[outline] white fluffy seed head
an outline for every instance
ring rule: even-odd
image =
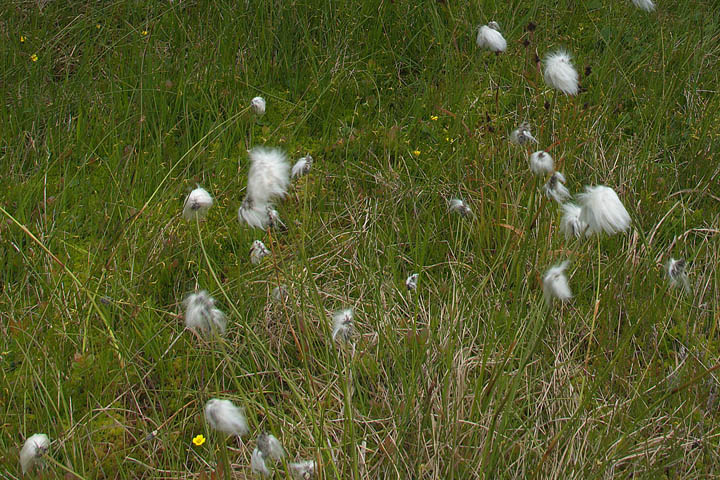
[[[251,469],[256,475],[265,476],[270,476],[271,473],[266,464],[265,458],[259,448],[255,448],[252,453],[250,465],[251,465]]]
[[[289,173],[290,167],[285,154],[280,150],[257,147],[249,151],[250,165],[248,175],[247,196],[256,206],[271,204],[274,200],[285,196],[289,182]]]
[[[686,262],[682,259],[675,260],[674,258],[670,258],[666,265],[666,270],[670,283],[671,287],[675,288],[682,287],[685,292],[690,292],[690,284],[686,269]]]
[[[529,160],[530,168],[533,173],[537,175],[542,175],[554,172],[554,161],[551,155],[543,150],[534,152],[530,155]]]
[[[405,283],[408,290],[411,291],[416,290],[419,276],[419,274],[415,273],[409,276],[408,276]]]
[[[597,234],[604,232],[610,235],[625,231],[629,228],[631,221],[629,214],[613,189],[605,186],[586,186],[585,191],[578,196],[581,206],[580,220],[587,225],[586,236]]]
[[[570,197],[570,192],[565,186],[566,179],[561,172],[554,172],[544,185],[543,189],[547,198],[551,198],[560,204]]]
[[[283,231],[287,230],[287,228],[280,218],[278,211],[271,207],[268,207],[267,210],[268,226],[271,228],[276,229]]]
[[[309,154],[299,159],[292,168],[291,173],[291,178],[301,177],[309,173],[311,169],[313,161],[313,158]]]
[[[582,221],[580,217],[582,210],[580,207],[572,203],[566,203],[562,205],[564,214],[561,220],[560,230],[564,233],[566,240],[569,240],[573,238],[579,238],[585,232],[587,225]]]
[[[47,435],[43,434],[34,434],[26,440],[20,452],[20,461],[23,475],[28,472],[34,467],[42,465],[42,457],[48,452],[50,445],[50,441]]]
[[[315,473],[316,467],[315,461],[309,460],[311,461],[304,461],[292,463],[291,462],[288,467],[294,480],[309,480],[315,477]]]
[[[183,208],[183,217],[187,220],[194,220],[196,217],[199,221],[206,217],[208,211],[213,204],[213,200],[210,194],[205,189],[198,187],[189,194],[185,200]]]
[[[544,71],[544,78],[546,83],[551,87],[561,91],[568,95],[576,95],[578,92],[578,82],[579,76],[573,65],[569,54],[563,51],[559,51],[548,55],[545,60]]]
[[[353,310],[350,308],[335,312],[333,315],[333,326],[332,337],[333,341],[342,342],[349,341],[353,333],[353,319],[354,315]]]
[[[270,252],[261,240],[255,240],[251,246],[250,253],[250,260],[253,265],[257,265],[261,263],[262,259],[266,256],[270,254]]]
[[[548,305],[551,305],[554,299],[565,302],[572,298],[572,293],[569,286],[565,271],[569,265],[569,261],[565,261],[548,269],[543,278],[543,291],[545,300]]]
[[[202,291],[188,295],[183,302],[185,307],[185,323],[187,328],[191,329],[204,334],[208,334],[214,332],[221,334],[225,333],[227,323],[225,314],[215,307],[215,301],[204,289]]]
[[[511,143],[518,145],[523,145],[531,142],[535,143],[539,143],[537,139],[531,134],[530,127],[528,123],[524,122],[517,128],[511,132],[510,139]]]
[[[484,48],[494,52],[502,52],[506,50],[507,46],[507,42],[499,30],[499,25],[495,22],[491,22],[487,25],[479,27],[476,39],[476,43],[479,48]]]
[[[460,214],[464,217],[468,217],[472,215],[472,211],[468,205],[462,200],[457,198],[453,198],[448,201],[448,207],[450,212],[455,212]]]
[[[655,9],[655,5],[653,1],[651,0],[632,0],[632,3],[638,8],[648,12],[652,11]]]
[[[238,211],[238,219],[241,223],[243,222],[247,223],[250,227],[264,229],[270,225],[271,221],[269,214],[269,205],[265,204],[258,204],[248,197],[246,197]]]
[[[229,400],[211,399],[206,403],[204,412],[206,420],[211,427],[225,434],[242,436],[248,433],[248,426],[243,411]]]
[[[266,102],[264,98],[257,96],[259,97],[254,97],[251,101],[251,107],[253,111],[256,115],[261,116],[265,114],[266,110]]]
[[[271,459],[275,461],[279,461],[284,457],[285,453],[284,449],[280,441],[272,434],[262,433],[257,437],[257,447],[265,459]]]

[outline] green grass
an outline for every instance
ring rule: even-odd
[[[257,433],[268,430],[282,440],[291,461],[312,458],[322,465],[322,478],[709,478],[720,472],[718,353],[720,346],[720,184],[719,7],[710,0],[659,0],[658,11],[648,15],[625,1],[494,2],[188,1],[37,2],[10,0],[0,7],[1,60],[0,157],[0,409],[0,468],[10,478],[21,477],[17,453],[27,435],[44,431],[53,441],[45,478],[207,478],[227,456],[237,478],[250,477],[249,461]],[[631,232],[598,241],[566,242],[559,231],[560,209],[541,195],[542,182],[530,174],[525,151],[508,143],[508,133],[523,120],[531,122],[543,147],[550,148],[574,193],[589,183],[615,187],[634,220]],[[309,152],[316,159],[311,174],[296,182],[278,208],[289,232],[271,237],[236,221],[246,182],[248,147],[261,144],[282,147],[294,160]],[[181,299],[195,289],[208,289],[229,317],[229,331],[222,343],[202,342],[183,329]],[[557,97],[546,87],[534,60],[561,46],[572,52],[585,91],[575,98]],[[209,431],[201,415],[204,402],[217,395],[245,407],[252,433],[241,442]],[[540,279],[548,265],[571,258],[570,280],[576,299],[562,308],[546,309]],[[355,348],[339,349],[330,339],[330,312],[348,306],[356,308]],[[199,182],[217,201],[199,227],[179,217],[184,197]],[[508,52],[500,57],[475,48],[474,27],[497,19],[509,43]],[[671,255],[689,260],[693,294],[670,290],[661,267]],[[254,239],[262,239],[275,253],[258,268],[249,264],[249,247]],[[446,198],[463,196],[476,213],[470,221],[447,213]],[[288,285],[292,296],[285,306],[270,303],[270,291],[280,283]],[[256,121],[247,109],[256,94],[268,99],[267,115]],[[418,292],[408,295],[403,280],[412,272],[420,272]],[[190,442],[200,432],[209,439],[199,448]]]

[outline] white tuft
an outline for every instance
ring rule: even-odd
[[[42,457],[48,452],[50,445],[50,441],[47,435],[43,434],[34,434],[26,440],[20,452],[20,461],[23,475],[36,466],[42,466]]]
[[[248,173],[247,196],[253,203],[259,205],[270,205],[274,199],[284,197],[289,183],[289,172],[290,166],[284,153],[278,149],[269,149],[261,147],[257,147],[249,151],[251,165]]]
[[[276,461],[281,460],[285,455],[284,449],[280,441],[272,434],[263,433],[258,436],[257,443],[257,449],[259,449],[265,459],[269,458]]]
[[[308,480],[314,478],[316,466],[315,461],[303,461],[289,464],[289,469],[294,480]]]
[[[552,173],[554,170],[554,161],[551,155],[543,150],[537,151],[530,155],[529,160],[530,168],[533,173],[537,175],[540,175],[548,173]]]
[[[565,261],[552,267],[545,273],[543,280],[543,291],[545,300],[548,305],[551,305],[554,299],[558,299],[561,302],[566,302],[572,298],[572,293],[569,286],[567,277],[564,272],[569,265],[569,261]]]
[[[204,219],[208,211],[213,204],[213,200],[209,193],[205,189],[198,187],[189,194],[184,203],[183,210],[183,217],[187,220],[192,220],[196,218],[200,220]]]
[[[572,238],[580,238],[581,234],[586,230],[587,226],[580,218],[582,210],[580,207],[572,203],[567,203],[562,205],[564,213],[563,217],[562,217],[560,229],[565,235],[566,240],[570,240]]]
[[[272,300],[279,303],[285,301],[289,300],[289,294],[286,285],[281,285],[276,287],[272,290],[271,295]]]
[[[472,211],[468,205],[462,200],[457,198],[453,198],[448,201],[448,207],[450,212],[456,212],[460,214],[465,217],[468,217],[472,215]]]
[[[682,287],[688,294],[691,291],[689,279],[686,270],[686,262],[682,259],[675,260],[674,258],[670,258],[666,265],[666,272],[670,281],[670,285],[674,288]]]
[[[646,11],[649,12],[653,11],[655,9],[655,5],[653,1],[651,0],[632,0],[632,3],[638,8]]]
[[[256,265],[260,264],[262,260],[265,256],[270,255],[270,252],[261,240],[255,240],[251,246],[250,253],[250,259],[252,264]]]
[[[499,25],[495,22],[491,22],[487,25],[479,27],[476,39],[476,43],[479,48],[484,48],[494,52],[502,52],[506,50],[507,46],[507,42],[499,30]]]
[[[252,201],[250,198],[246,197],[238,211],[238,221],[247,223],[250,227],[264,229],[270,225],[271,221],[269,214],[268,205],[264,204],[258,204]]]
[[[313,161],[313,157],[308,154],[308,155],[299,159],[292,168],[291,173],[291,178],[300,177],[305,175],[309,173],[311,169]]]
[[[266,467],[265,459],[261,451],[257,448],[255,448],[252,453],[250,465],[253,472],[258,475],[263,476],[270,476],[271,474],[270,470]]]
[[[288,229],[287,228],[280,218],[278,211],[271,207],[268,207],[267,209],[268,227],[281,230],[283,231]]]
[[[563,174],[559,172],[554,172],[543,187],[546,196],[554,200],[560,204],[570,197],[570,193],[564,184],[565,184],[566,180]]]
[[[264,115],[266,111],[266,102],[264,98],[258,96],[253,98],[250,105],[254,113],[260,116]]]
[[[226,434],[242,436],[248,433],[248,427],[246,419],[242,410],[236,406],[229,400],[211,399],[205,404],[205,420],[215,429]]]
[[[419,274],[415,273],[409,276],[408,276],[405,283],[407,288],[409,291],[416,290]]]
[[[200,292],[188,295],[183,302],[185,307],[185,323],[187,328],[206,334],[213,332],[224,334],[226,329],[226,317],[224,313],[215,307],[215,300],[209,295],[207,291],[203,290]]]
[[[586,237],[604,232],[610,235],[625,231],[629,228],[631,221],[629,214],[613,189],[605,186],[586,186],[585,192],[580,194],[579,197],[582,209],[580,216],[581,221],[587,224]]]
[[[517,128],[511,132],[510,139],[511,143],[518,145],[522,145],[531,142],[535,143],[539,143],[537,139],[531,134],[530,127],[528,123],[524,122]]]
[[[353,331],[353,311],[351,308],[338,311],[333,314],[333,326],[332,337],[333,341],[339,341],[337,342],[347,341],[351,338]]]
[[[558,51],[547,56],[545,60],[544,77],[546,83],[551,87],[559,90],[568,95],[576,95],[578,92],[578,74],[571,62],[569,54],[563,51]]]

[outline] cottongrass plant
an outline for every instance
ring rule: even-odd
[[[215,301],[206,290],[188,295],[183,302],[185,307],[185,324],[188,329],[205,334],[209,334],[213,332],[224,334],[226,330],[226,326],[227,322],[225,314],[215,306]]]
[[[518,145],[524,145],[531,142],[536,144],[540,142],[533,136],[531,132],[529,123],[524,122],[511,132],[510,139],[511,143]]]
[[[258,147],[249,151],[250,165],[246,192],[246,196],[238,212],[238,219],[254,228],[266,228],[272,221],[270,214],[273,210],[272,202],[285,196],[289,182],[289,172],[290,168],[285,155],[281,150]]]
[[[228,435],[243,436],[247,434],[249,430],[246,418],[241,408],[234,405],[231,401],[213,398],[206,403],[204,411],[206,421],[212,428]]]
[[[270,250],[265,246],[263,242],[259,240],[255,240],[251,245],[250,254],[250,260],[253,265],[259,265],[265,256],[270,255]]]
[[[682,287],[686,293],[690,293],[690,284],[686,269],[686,263],[684,259],[675,260],[674,258],[670,258],[666,265],[666,272],[668,276],[671,287],[676,288]]]
[[[654,2],[651,0],[632,0],[632,3],[638,8],[648,12],[654,11],[656,7],[655,6]]]
[[[544,71],[544,78],[546,83],[551,87],[568,95],[576,95],[579,90],[578,82],[579,76],[572,63],[570,55],[566,52],[562,51],[558,51],[548,55],[545,60]]]
[[[183,208],[183,217],[189,221],[195,219],[202,220],[206,217],[208,210],[213,206],[213,200],[210,194],[204,189],[198,186],[199,187],[195,189],[186,197]]]
[[[405,283],[408,290],[409,291],[413,291],[417,289],[417,284],[419,276],[418,272],[413,274],[409,276],[408,276]]]
[[[544,192],[547,198],[552,199],[561,204],[570,197],[570,191],[565,187],[566,180],[564,175],[560,172],[557,171],[552,174],[543,187]]]
[[[350,308],[334,312],[332,317],[333,321],[332,340],[338,342],[346,342],[351,339],[353,332],[353,323],[354,313],[352,308]]]
[[[295,462],[289,464],[289,469],[292,476],[294,480],[309,480],[315,477],[316,469],[316,465],[315,461],[310,460],[308,461]]]
[[[554,172],[554,161],[551,155],[543,150],[537,151],[531,154],[529,158],[529,163],[531,171],[536,175],[542,175]]]
[[[479,48],[484,48],[497,53],[504,52],[507,47],[507,43],[500,31],[499,23],[492,21],[487,24],[489,25],[480,26],[477,33],[476,43]]]
[[[453,198],[448,201],[448,207],[450,212],[454,212],[458,213],[464,217],[469,217],[472,215],[472,211],[468,205],[462,200],[457,198]]]
[[[36,467],[41,468],[43,465],[43,456],[49,451],[50,445],[50,441],[48,435],[37,433],[29,437],[25,442],[19,454],[22,471],[23,475],[27,473]]]
[[[599,234],[604,232],[610,235],[625,231],[630,227],[631,219],[627,211],[614,190],[605,186],[585,186],[585,192],[578,196],[581,206],[580,221],[587,225],[585,233],[588,237],[594,234]]]
[[[252,471],[257,475],[262,476],[270,476],[271,472],[268,468],[266,464],[265,459],[262,453],[259,448],[255,448],[252,453],[251,458],[250,466]]]
[[[300,158],[291,169],[291,178],[300,177],[306,175],[310,172],[313,162],[313,157],[309,154],[304,157]]]
[[[564,233],[566,240],[569,240],[573,238],[579,238],[586,230],[587,226],[581,219],[582,208],[573,203],[566,203],[562,205],[564,214],[561,220],[560,230]]]
[[[569,265],[569,261],[565,261],[547,270],[543,278],[543,288],[544,298],[548,306],[552,306],[554,300],[558,300],[562,303],[566,302],[572,298],[572,293],[569,286],[568,280],[565,274],[565,271]]]
[[[266,110],[266,100],[262,97],[259,96],[252,99],[250,104],[251,108],[256,115],[261,116],[265,114]]]

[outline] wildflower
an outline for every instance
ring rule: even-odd
[[[535,175],[540,175],[553,172],[554,168],[554,161],[551,155],[543,150],[537,151],[530,155],[529,161],[531,170]]]
[[[37,54],[32,54],[30,58],[32,62],[37,62],[38,58]]]
[[[250,260],[253,265],[259,265],[264,257],[271,253],[267,248],[261,240],[255,240],[251,246],[250,253]]]
[[[316,466],[315,461],[309,460],[311,461],[304,461],[292,463],[289,464],[289,469],[294,480],[308,480],[314,478]]]
[[[300,177],[305,175],[309,173],[312,166],[313,158],[309,154],[304,157],[300,158],[292,168],[291,173],[291,178]]]
[[[200,220],[204,219],[208,211],[213,204],[213,200],[209,193],[204,189],[198,186],[199,187],[195,189],[189,194],[184,203],[183,212],[183,217],[187,220],[192,220],[196,218]]]
[[[590,236],[595,233],[599,234],[603,231],[610,235],[627,230],[629,228],[631,220],[629,215],[624,206],[613,189],[605,186],[586,186],[585,191],[579,195],[582,209],[579,219],[587,225],[586,236]]]
[[[551,198],[559,203],[561,203],[570,197],[570,193],[565,186],[566,179],[562,173],[557,171],[552,174],[543,187],[543,189],[547,198]]]
[[[261,433],[257,439],[257,449],[259,449],[264,458],[270,458],[277,461],[283,458],[285,454],[284,448],[278,439],[273,434]]]
[[[333,328],[332,337],[333,341],[348,341],[352,335],[353,331],[353,311],[352,308],[338,311],[333,314]]]
[[[654,10],[655,9],[655,5],[653,1],[651,0],[632,0],[632,2],[636,7],[646,11],[649,12]]]
[[[254,97],[251,101],[250,105],[253,112],[259,116],[265,115],[266,109],[266,102],[264,98],[257,96],[259,97]]]
[[[572,298],[572,293],[569,286],[567,277],[564,272],[569,265],[569,261],[565,261],[550,268],[545,274],[543,278],[543,291],[545,300],[548,305],[552,305],[553,300],[557,299],[561,302],[566,302]]]
[[[24,43],[25,41],[25,37],[21,35],[19,41],[20,39],[20,43]]]
[[[457,198],[452,198],[454,199],[450,199],[448,203],[450,212],[456,212],[460,214],[464,217],[468,217],[472,215],[472,212],[469,206],[462,200]]]
[[[101,27],[102,26],[98,23],[97,25],[96,23],[96,29],[100,29]]]
[[[578,92],[578,74],[571,62],[570,55],[563,51],[558,51],[547,56],[545,61],[544,78],[546,83],[551,87],[561,91],[566,94],[575,96]]]
[[[242,436],[248,433],[248,427],[246,419],[242,410],[236,406],[229,400],[211,399],[206,403],[204,411],[206,420],[213,428],[226,434]]]
[[[527,122],[523,122],[522,124],[511,133],[510,138],[511,143],[518,145],[522,145],[531,142],[538,143],[538,140],[531,134],[530,130],[530,126]]]
[[[238,212],[239,221],[245,221],[250,226],[256,228],[266,228],[272,220],[268,214],[268,207],[271,207],[273,200],[284,197],[289,183],[289,165],[284,153],[280,150],[259,147],[249,151],[251,165],[248,174],[247,194]]]
[[[261,451],[257,448],[255,448],[252,453],[250,465],[253,472],[258,475],[265,476],[270,476],[271,473],[266,464],[265,459]]]
[[[670,285],[674,288],[682,286],[685,291],[689,293],[690,291],[690,285],[688,276],[686,272],[686,262],[682,259],[675,260],[674,258],[670,258],[666,265],[666,271],[670,281]]]
[[[287,301],[289,298],[289,294],[285,285],[281,285],[274,288],[271,294],[272,301],[279,302]]]
[[[580,219],[582,209],[578,206],[572,203],[567,203],[562,205],[564,213],[563,217],[562,217],[560,229],[565,235],[566,240],[570,240],[572,237],[579,238],[588,226]]]
[[[436,115],[431,115],[430,118],[431,121],[436,121],[440,118]]]
[[[215,300],[209,295],[207,291],[203,290],[200,292],[188,295],[183,302],[185,307],[185,323],[187,328],[204,333],[216,332],[220,334],[224,334],[226,329],[226,317],[224,313],[215,307]]]
[[[419,274],[415,273],[409,276],[408,276],[405,283],[407,288],[409,291],[416,290]]]
[[[499,26],[497,22],[492,21],[487,25],[479,27],[476,39],[476,43],[479,48],[485,48],[494,52],[502,52],[506,50],[507,46],[507,42],[499,30],[500,30]]]
[[[205,442],[206,441],[205,437],[201,434],[199,434],[192,439],[192,443],[196,446],[202,446]]]
[[[26,473],[36,466],[40,467],[43,463],[41,458],[48,452],[50,445],[50,441],[47,435],[43,434],[34,434],[26,440],[20,452],[20,461],[23,474]]]
[[[421,151],[417,150],[415,150],[411,153],[413,153],[413,155],[418,156],[421,154]]]
[[[147,36],[148,35],[148,31],[146,30],[144,30],[140,33],[144,36]]]

